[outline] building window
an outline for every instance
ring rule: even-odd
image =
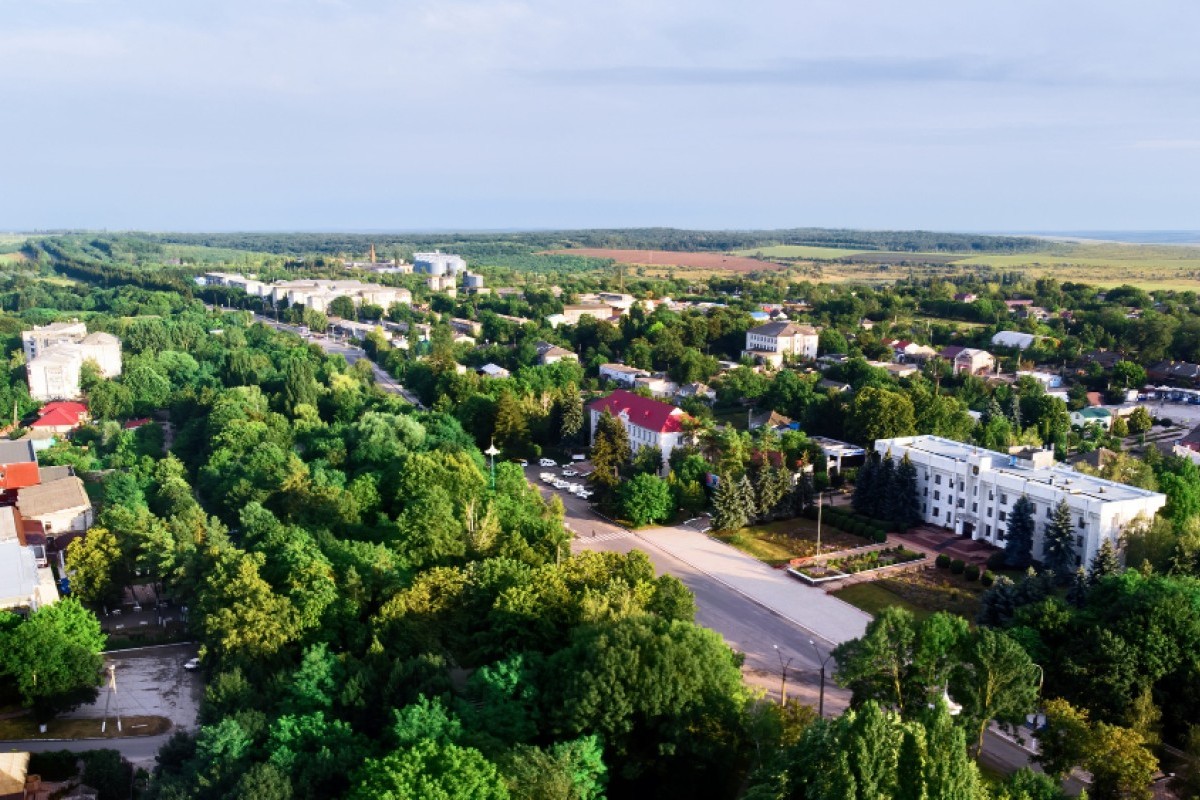
[[[1080,517],[1078,520],[1078,526],[1081,530],[1082,529],[1086,527],[1086,522],[1084,518]]]
[[[925,487],[923,491],[923,495],[927,497],[928,497],[929,493],[929,491],[928,487]]]
[[[972,513],[977,513],[978,511],[978,503],[973,503],[972,506]]]
[[[1004,511],[1000,511],[998,515],[999,520],[1001,521],[1005,521],[1007,517],[1006,512]]]
[[[934,494],[934,499],[936,500],[940,500],[940,491],[935,491]]]
[[[940,514],[940,509],[936,506],[933,511],[933,515],[936,519]]]
[[[1077,536],[1076,541],[1077,547],[1083,547],[1084,543],[1084,537],[1082,536]]]
[[[990,501],[994,500],[994,492],[990,490],[989,489],[988,496],[988,500]]]
[[[935,476],[935,483],[939,485],[942,483],[942,477],[940,474]]]
[[[964,508],[965,506],[965,500],[961,498],[959,498],[957,502],[957,507],[960,508]]]
[[[1000,504],[1005,505],[1008,503],[1007,496],[1005,493],[1001,493],[999,499]]]
[[[985,528],[985,536],[991,537],[992,533],[992,529],[991,525],[986,525]]]
[[[927,504],[922,504],[922,514],[927,514],[928,512],[928,508]]]
[[[1036,504],[1031,504],[1030,511],[1031,511],[1031,515],[1036,515],[1037,511],[1037,507]]]

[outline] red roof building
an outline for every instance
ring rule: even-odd
[[[646,398],[625,390],[617,389],[607,396],[596,400],[588,405],[593,442],[598,423],[605,411],[620,419],[626,427],[632,451],[636,453],[641,447],[656,446],[661,450],[665,470],[671,450],[682,442],[683,421],[688,417],[682,410],[668,403]]]
[[[31,440],[18,440],[12,441],[0,440],[0,491],[9,491],[39,485],[41,481],[36,455]]]
[[[47,430],[55,432],[68,432],[77,428],[87,420],[89,413],[88,407],[82,403],[67,401],[57,401],[46,404],[39,412],[39,419],[32,423],[31,428],[39,430]]]

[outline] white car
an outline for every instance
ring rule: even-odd
[[[550,483],[554,482],[557,479],[552,474],[548,473],[541,473],[539,477],[543,482]]]
[[[194,671],[199,670],[201,666],[200,658],[196,657],[184,662],[183,668],[188,671]]]
[[[578,472],[569,468],[565,468],[567,469],[563,469],[561,474],[565,477],[574,477],[578,475]]]
[[[557,463],[553,459],[544,458],[539,461],[540,466],[545,467],[558,467]]]
[[[579,491],[578,496],[583,499],[587,499],[593,496],[594,492],[590,490],[584,490],[580,492]]]

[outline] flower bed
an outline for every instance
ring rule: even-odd
[[[806,559],[787,568],[788,573],[811,585],[815,585],[849,577],[850,575],[887,569],[898,565],[916,562],[925,559],[924,555],[900,546],[896,546],[822,559]]]
[[[922,554],[907,549],[901,546],[897,546],[888,548],[831,559],[825,563],[827,567],[849,574],[915,561],[924,558]]]

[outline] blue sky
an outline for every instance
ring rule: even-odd
[[[958,230],[1196,229],[1200,178],[1200,4],[1185,2],[969,2],[826,0],[607,0],[595,3],[533,0],[144,0],[0,0],[0,230],[58,227],[171,230],[316,230],[549,228],[663,225],[704,228],[824,226]]]

